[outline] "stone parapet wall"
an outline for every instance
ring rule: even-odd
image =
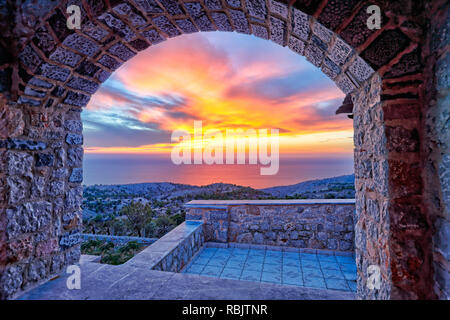
[[[204,224],[205,236],[207,241],[242,243],[262,245],[272,245],[288,247],[335,250],[353,252],[354,246],[355,201],[347,199],[343,200],[289,200],[219,201],[212,200],[202,201],[192,201],[186,204],[188,211],[185,218],[192,220],[202,220]]]

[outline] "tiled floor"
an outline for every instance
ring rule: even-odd
[[[188,273],[220,278],[253,281],[257,281],[289,285],[349,291],[356,291],[356,266],[353,256],[341,256],[307,253],[289,252],[258,249],[226,248],[217,248],[207,247],[196,257],[183,272]]]

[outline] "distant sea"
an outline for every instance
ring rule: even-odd
[[[256,188],[263,188],[294,184],[308,180],[319,179],[354,173],[353,162],[353,155],[330,158],[311,157],[307,158],[281,158],[278,174],[270,176],[260,176],[260,165],[174,165],[169,157],[142,155],[117,155],[95,154],[84,154],[84,179],[83,184],[87,185],[100,184],[127,184],[149,182],[169,182],[194,185],[204,185],[221,182],[234,184]]]

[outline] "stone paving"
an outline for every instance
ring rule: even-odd
[[[279,251],[263,249],[221,248],[208,247],[203,249],[182,272],[218,278],[262,282],[294,286],[349,291],[356,291],[356,268],[354,256],[341,256],[299,252]]]
[[[344,300],[355,299],[354,293],[349,292],[280,285],[269,283],[221,279],[183,273],[164,272],[134,267],[125,264],[117,266],[94,263],[87,257],[80,260],[81,274],[81,290],[68,290],[66,284],[69,275],[64,273],[55,279],[47,282],[31,290],[19,297],[19,300],[128,300],[147,300],[151,299],[162,300],[245,300]]]

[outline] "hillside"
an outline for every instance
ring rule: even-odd
[[[353,173],[352,175],[347,175],[330,178],[313,180],[307,181],[292,185],[284,186],[280,186],[262,189],[260,190],[269,194],[273,197],[278,198],[284,198],[288,197],[308,199],[331,198],[355,198],[354,181],[355,177]]]

